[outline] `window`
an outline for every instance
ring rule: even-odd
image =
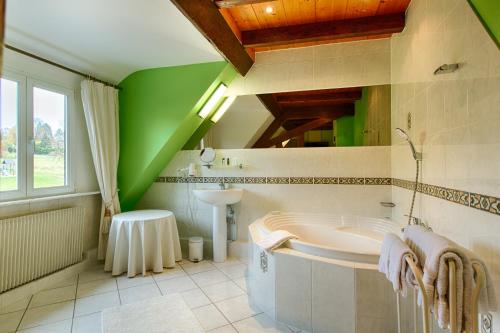
[[[21,76],[10,74],[2,76],[0,87],[0,128],[1,132],[0,141],[0,200],[5,200],[26,197],[33,197],[68,192],[72,190],[69,162],[69,123],[68,118],[72,104],[73,91]]]

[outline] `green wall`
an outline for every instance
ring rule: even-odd
[[[336,146],[339,147],[354,146],[354,116],[343,116],[345,117],[338,118],[335,123],[334,130],[334,134],[336,137]]]
[[[492,38],[496,43],[499,48],[500,46],[500,0],[469,0],[470,5],[474,10],[484,26]]]
[[[218,62],[144,70],[133,73],[120,83],[121,90],[119,94],[120,110],[120,157],[118,171],[118,182],[120,201],[123,212],[133,209],[142,196],[160,173],[173,157],[187,142],[202,124],[209,128],[212,124],[198,117],[197,113],[221,81],[228,85],[236,74],[235,70],[225,62]]]
[[[357,100],[355,103],[355,110],[353,130],[354,130],[354,146],[364,146],[364,132],[365,122],[368,111],[368,88],[364,87],[362,90],[362,95],[361,99]]]
[[[345,116],[336,120],[334,127],[334,134],[336,137],[336,146],[363,146],[364,142],[364,130],[365,122],[368,111],[368,88],[364,87],[362,90],[362,97],[355,102],[355,114],[352,116]]]

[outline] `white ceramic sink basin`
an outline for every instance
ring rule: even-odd
[[[234,204],[240,201],[242,197],[243,191],[242,189],[227,189],[223,190],[219,189],[198,189],[193,191],[196,197],[202,201],[214,205],[229,205]]]

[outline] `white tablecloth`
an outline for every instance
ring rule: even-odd
[[[146,271],[151,270],[157,273],[162,272],[164,267],[174,267],[176,262],[182,259],[181,251],[177,227],[175,217],[172,212],[165,210],[139,210],[124,213],[113,216],[112,224],[110,229],[105,264],[105,271],[112,271],[112,275],[119,275],[126,272],[130,278],[140,273],[146,275]]]

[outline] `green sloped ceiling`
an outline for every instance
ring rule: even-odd
[[[471,6],[492,38],[496,43],[500,49],[500,0],[468,0]]]
[[[142,196],[156,178],[177,152],[182,148],[198,129],[202,125],[208,129],[211,123],[200,118],[197,113],[218,85],[222,82],[228,85],[236,75],[234,68],[223,61],[218,62],[143,70],[133,73],[119,84],[121,88],[119,95],[120,109],[120,157],[118,171],[118,186],[120,190],[119,194],[122,211],[127,211],[133,209]]]

